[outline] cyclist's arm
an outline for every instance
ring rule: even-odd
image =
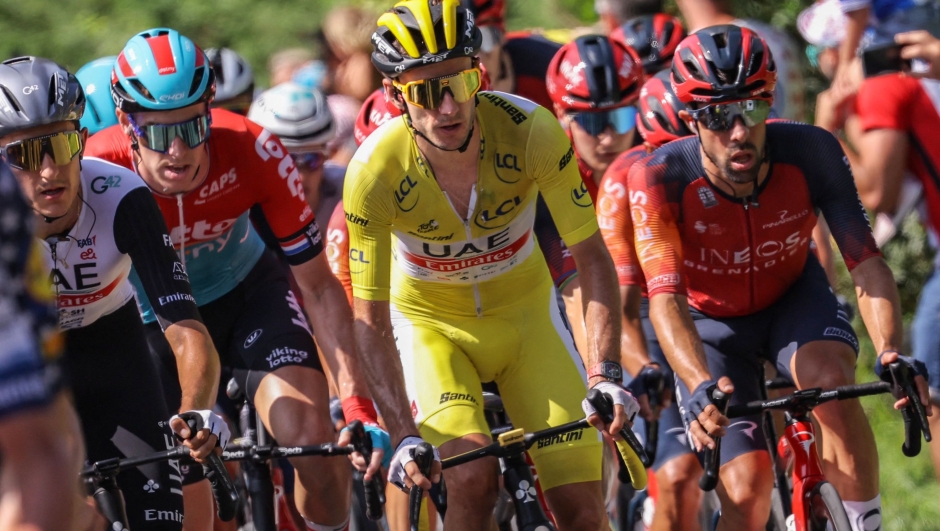
[[[358,259],[355,268],[350,268],[354,299],[355,333],[358,351],[363,361],[363,370],[377,403],[381,404],[383,417],[394,445],[407,436],[418,436],[406,392],[402,367],[394,339],[390,316],[391,258],[391,231],[396,207],[391,204],[392,193],[365,167],[365,163],[354,158],[348,168],[344,190],[343,203],[346,214],[350,253],[355,252]]]
[[[340,399],[355,397],[372,398],[368,388],[362,377],[359,363],[355,356],[355,343],[353,338],[352,315],[346,295],[341,284],[332,273],[325,255],[322,251],[314,258],[302,264],[291,265],[291,269],[297,281],[307,313],[309,317],[319,345],[333,375]]]
[[[859,310],[877,353],[887,350],[901,351],[903,335],[903,324],[901,318],[899,294],[893,274],[883,258],[879,256],[867,259],[850,271],[855,284]]]
[[[377,403],[381,404],[382,415],[394,444],[409,436],[420,436],[415,425],[406,391],[403,370],[395,342],[391,323],[389,300],[366,300],[356,296],[354,300],[355,318],[355,331],[358,348],[363,361],[364,372]]]
[[[588,368],[606,360],[620,362],[620,348],[619,341],[621,330],[619,292],[614,288],[617,284],[616,275],[612,260],[598,231],[590,237],[569,247],[578,268],[582,302],[584,309],[585,330],[588,347]]]
[[[155,313],[176,358],[182,394],[180,411],[199,410],[211,410],[215,403],[220,371],[220,360],[207,330],[201,321],[187,276],[181,272],[182,266],[173,247],[162,215],[150,191],[142,187],[128,193],[121,201],[115,214],[114,231],[116,245],[120,251],[129,255],[149,299],[154,302]]]
[[[349,237],[343,209],[343,202],[339,201],[336,206],[328,224],[326,254],[332,271],[343,287],[351,307],[353,303],[352,288],[349,267]]]
[[[646,340],[642,329],[640,315],[640,304],[642,296],[642,288],[637,285],[620,285],[620,293],[622,308],[622,331],[620,345],[622,366],[631,374],[636,375],[646,365],[653,363],[647,351]]]
[[[823,216],[820,215],[814,228],[812,234],[812,239],[815,245],[818,258],[825,271],[831,287],[835,289],[837,280],[835,269],[834,255],[830,240],[831,238],[831,233]]]

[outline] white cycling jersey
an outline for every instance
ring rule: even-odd
[[[174,250],[164,220],[149,189],[138,175],[120,166],[98,159],[89,157],[82,160],[81,181],[82,208],[77,222],[67,234],[47,237],[42,243],[45,250],[44,270],[49,274],[56,289],[60,328],[67,329],[87,327],[103,316],[118,310],[134,297],[135,291],[128,279],[132,264],[136,266],[148,295],[153,302],[163,326],[198,316],[186,273]]]

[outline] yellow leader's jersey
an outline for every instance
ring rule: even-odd
[[[598,230],[593,204],[579,173],[569,139],[552,113],[524,98],[497,92],[482,92],[478,94],[477,117],[481,135],[480,161],[476,183],[471,194],[468,219],[464,220],[454,210],[419,151],[404,117],[381,126],[362,144],[348,167],[344,190],[344,206],[350,238],[350,270],[354,296],[366,300],[391,300],[401,310],[439,311],[454,315],[481,315],[504,306],[543,283],[550,275],[533,233],[537,196],[541,193],[567,246],[581,242]]]

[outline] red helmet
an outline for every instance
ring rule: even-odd
[[[775,65],[769,46],[754,31],[734,25],[717,25],[699,30],[682,41],[675,53],[671,74],[672,87],[679,99],[687,105],[694,102],[704,105],[754,99],[761,99],[772,103],[777,74]]]
[[[646,15],[633,18],[628,20],[610,34],[612,38],[620,39],[635,50],[642,60],[644,68],[647,74],[653,74],[670,66],[675,51],[679,44],[686,36],[686,31],[679,19],[667,14],[659,13],[654,15]]]
[[[398,108],[386,100],[384,91],[381,87],[371,94],[363,104],[355,121],[354,135],[357,146],[362,144],[369,135],[379,127],[391,119],[401,115],[402,113]]]
[[[566,111],[589,111],[621,107],[632,104],[636,99],[644,79],[641,63],[635,51],[621,41],[598,35],[586,35],[578,38],[560,48],[551,61],[546,77],[547,89],[552,101]]]
[[[648,80],[642,87],[638,103],[639,111],[637,127],[641,135],[646,142],[654,147],[658,147],[670,141],[692,134],[686,125],[678,116],[678,112],[687,108],[677,98],[671,87],[668,71],[664,70]]]

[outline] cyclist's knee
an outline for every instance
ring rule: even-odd
[[[656,477],[658,496],[658,502],[670,500],[683,504],[693,503],[700,499],[701,491],[698,485],[698,481],[702,473],[702,469],[694,454],[687,454],[668,461],[655,473]]]
[[[719,494],[722,504],[722,523],[724,528],[745,530],[752,529],[762,529],[770,514],[770,494],[773,484],[771,462],[768,453],[763,451],[744,454],[724,465],[720,471],[720,485]]]
[[[498,491],[498,472],[496,460],[492,458],[485,458],[449,469],[445,473],[445,481],[449,492],[460,493],[460,497],[467,505],[482,511],[492,511],[497,499]]]
[[[545,494],[559,529],[580,530],[597,530],[605,527],[606,520],[600,482],[583,482],[562,485],[548,490]]]
[[[820,341],[806,344],[797,352],[793,359],[793,373],[800,389],[819,387],[825,389],[846,385],[853,384],[855,380],[856,355],[852,348],[842,343],[827,341]]]

